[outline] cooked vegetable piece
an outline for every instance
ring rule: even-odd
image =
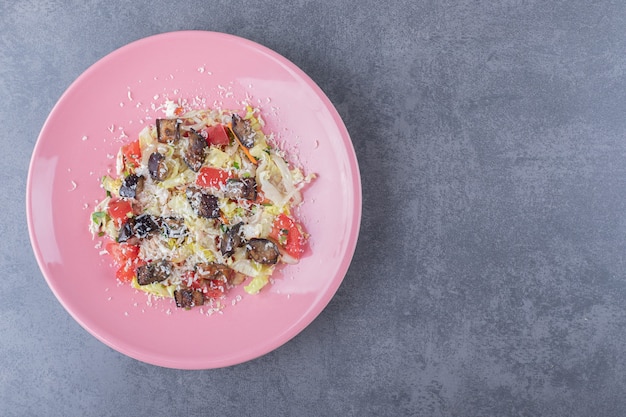
[[[145,238],[152,234],[160,229],[155,219],[155,217],[149,214],[143,214],[136,217],[135,220],[133,229],[136,236],[140,238]]]
[[[250,162],[256,165],[258,164],[258,160],[252,155],[250,151],[241,141],[234,132],[232,128],[232,123],[227,126],[227,131],[230,132],[231,137],[232,135],[233,140],[237,142],[243,152]]]
[[[255,139],[256,133],[252,128],[249,121],[241,118],[238,114],[233,114],[232,119],[232,130],[235,135],[242,145],[249,149],[253,147],[255,143]]]
[[[157,119],[156,122],[157,134],[157,138],[159,142],[164,143],[175,143],[179,141],[180,135],[180,124],[177,119]]]
[[[174,296],[177,308],[182,308],[189,309],[195,306],[200,306],[204,304],[204,297],[201,291],[187,288],[183,288],[185,289],[174,290]]]
[[[229,179],[226,183],[224,189],[224,193],[227,198],[234,199],[244,199],[254,201],[257,199],[257,187],[256,180],[252,177],[247,178],[237,179]]]
[[[227,230],[223,235],[221,239],[220,246],[220,250],[223,256],[228,257],[232,256],[234,252],[237,247],[243,246],[244,242],[243,238],[241,234],[241,227],[243,226],[243,222],[241,222],[236,224]]]
[[[134,228],[135,220],[134,218],[128,218],[122,225],[119,231],[117,242],[121,243],[128,242],[126,243],[134,244],[138,243],[138,239],[135,234]]]
[[[274,264],[278,261],[279,251],[277,246],[273,241],[266,239],[254,238],[249,240],[246,246],[248,256],[256,262],[263,264]]]
[[[162,181],[166,179],[168,172],[168,168],[165,161],[165,156],[159,152],[155,152],[150,155],[148,163],[148,170],[152,179],[156,181]]]
[[[186,191],[186,196],[192,208],[198,216],[206,218],[220,218],[220,210],[218,204],[218,198],[215,196],[204,192],[200,189],[195,187],[188,187]]]
[[[205,151],[208,146],[207,141],[193,129],[191,129],[188,136],[186,146],[184,146],[183,158],[185,162],[194,172],[198,172],[202,166],[206,157],[206,153]]]
[[[121,197],[130,198],[137,198],[137,195],[140,194],[143,189],[144,180],[144,176],[139,176],[135,174],[129,174],[124,180],[120,188],[119,193]]]
[[[234,270],[225,265],[217,263],[200,263],[196,265],[195,271],[197,278],[203,280],[219,280],[225,283],[232,283],[233,280],[236,274]]]
[[[172,271],[172,263],[166,260],[162,260],[149,263],[145,265],[138,267],[136,271],[137,275],[137,281],[139,285],[146,285],[157,282],[161,282],[167,279],[171,275]]]

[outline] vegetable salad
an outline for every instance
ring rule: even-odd
[[[167,106],[173,110],[140,132],[138,139],[120,147],[116,161],[116,174],[102,177],[102,186],[107,196],[91,212],[90,230],[94,236],[105,236],[109,239],[105,247],[117,266],[116,277],[123,282],[128,282],[135,288],[157,296],[174,298],[177,306],[188,309],[221,298],[232,286],[243,285],[247,293],[258,293],[267,283],[279,263],[297,263],[303,253],[308,236],[292,212],[302,202],[301,191],[314,177],[289,163],[285,155],[263,131],[263,120],[258,110],[247,106],[241,113],[212,109],[184,111],[179,107]]]

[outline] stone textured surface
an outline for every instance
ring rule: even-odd
[[[291,416],[626,416],[626,49],[626,5],[620,1],[390,1],[250,1],[244,5],[226,1],[153,2],[20,0],[0,3],[0,118],[6,122],[0,134],[4,151],[0,226],[2,282],[0,305],[0,415],[91,416],[252,415]],[[63,309],[44,282],[29,244],[24,207],[27,168],[38,133],[49,111],[68,85],[93,62],[126,43],[153,34],[182,29],[201,29],[232,33],[264,44],[295,62],[319,84],[339,110],[351,134],[361,167],[364,197],[362,229],[354,261],[336,297],[312,325],[287,344],[262,358],[230,368],[207,371],[178,371],[146,365],[111,350],[84,331]]]

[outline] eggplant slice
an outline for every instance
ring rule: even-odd
[[[256,262],[263,264],[273,264],[277,263],[280,253],[276,244],[270,240],[266,239],[254,238],[248,241],[246,245],[247,253],[250,258]]]
[[[157,282],[161,282],[167,279],[172,273],[172,265],[169,261],[161,260],[162,261],[157,261],[138,267],[136,271],[137,275],[137,281],[139,285],[146,285],[151,284]]]
[[[232,284],[234,279],[236,275],[236,271],[225,265],[217,263],[200,263],[196,264],[195,268],[196,278],[204,280],[216,280],[221,281],[225,283]]]
[[[235,134],[241,143],[247,148],[251,148],[254,146],[255,142],[256,133],[252,128],[249,121],[241,118],[238,114],[232,114],[232,129]]]
[[[196,187],[187,187],[186,194],[187,198],[192,208],[198,216],[206,218],[219,218],[220,214],[220,210],[218,204],[218,199],[216,196],[204,192],[200,189]]]
[[[188,136],[186,146],[184,146],[183,157],[185,162],[194,172],[198,172],[202,166],[206,157],[206,149],[208,148],[208,144],[205,138],[192,129],[191,129]]]
[[[185,288],[184,289],[174,290],[174,297],[176,304],[177,308],[182,308],[189,309],[195,306],[200,306],[204,304],[204,296],[201,291]]]
[[[245,243],[241,233],[241,227],[244,223],[242,222],[236,224],[227,230],[223,235],[221,239],[220,246],[220,250],[223,256],[228,257],[232,256],[234,252],[237,247],[241,247]]]
[[[157,222],[157,218],[149,214],[143,214],[136,217],[135,220],[133,229],[135,234],[138,238],[142,239],[146,238],[150,236],[154,233],[160,230],[160,228]]]
[[[177,119],[156,119],[157,138],[160,143],[177,143],[180,138],[180,124]]]
[[[120,243],[137,244],[139,243],[139,239],[136,237],[134,229],[135,225],[135,218],[131,217],[126,220],[122,225],[118,233],[117,241]]]
[[[159,152],[155,152],[150,155],[148,162],[148,170],[152,179],[155,181],[162,181],[166,179],[168,174],[168,169],[167,165],[165,161],[165,156]]]
[[[137,198],[137,195],[140,194],[143,189],[144,180],[144,176],[139,176],[135,174],[131,174],[125,178],[119,191],[119,196],[126,198]]]
[[[228,179],[224,187],[224,193],[227,198],[235,200],[244,199],[253,201],[257,199],[257,186],[255,178],[249,177],[250,178],[234,179]]]

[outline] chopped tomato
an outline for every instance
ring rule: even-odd
[[[287,254],[298,260],[304,251],[304,236],[299,225],[290,217],[284,214],[280,214],[274,222],[272,230],[269,237],[278,243],[284,250]]]
[[[125,263],[129,259],[133,260],[137,258],[139,253],[139,246],[122,243],[114,242],[108,242],[105,247],[107,251],[111,256],[116,264],[121,265]]]
[[[205,280],[206,285],[203,291],[206,297],[211,298],[220,298],[225,292],[226,285],[223,281],[216,279],[211,279],[209,280]]]
[[[133,212],[131,203],[126,200],[119,199],[117,200],[113,200],[108,203],[108,214],[116,223],[120,224],[124,222]]]
[[[124,160],[124,166],[132,170],[140,166],[141,162],[141,151],[138,139],[135,141],[122,146],[121,150]]]
[[[225,125],[218,124],[219,125],[212,126],[205,130],[206,135],[207,137],[207,141],[209,145],[227,145],[231,142],[224,126]]]
[[[110,242],[106,245],[106,249],[112,257],[118,268],[116,272],[116,276],[120,281],[127,282],[132,280],[136,273],[136,268],[144,263],[139,258],[139,247],[135,245],[131,245],[123,243],[122,244],[115,242]]]
[[[212,167],[202,167],[198,173],[196,180],[196,185],[204,187],[218,187],[223,186],[230,177],[229,172],[224,170]]]
[[[193,289],[200,290],[204,294],[206,298],[219,298],[225,293],[226,287],[225,282],[219,279],[198,279],[193,281],[190,286]]]
[[[182,107],[178,107],[174,110],[174,114],[177,116],[180,116],[184,114],[185,111],[184,110]]]

